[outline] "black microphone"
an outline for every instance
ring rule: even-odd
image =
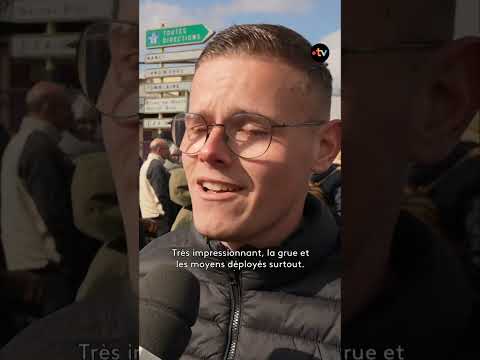
[[[191,337],[191,327],[195,322],[198,314],[200,291],[199,283],[195,276],[185,269],[179,269],[172,265],[160,265],[154,269],[141,279],[139,285],[140,359],[152,359],[159,358],[163,360],[178,360],[185,349]]]

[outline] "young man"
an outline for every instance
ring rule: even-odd
[[[207,45],[198,61],[191,92],[189,112],[176,117],[173,123],[175,141],[180,148],[192,201],[193,225],[155,240],[142,251],[140,257],[141,277],[160,263],[171,261],[172,248],[184,247],[199,250],[230,250],[263,249],[305,251],[310,256],[289,258],[291,262],[302,261],[304,268],[261,268],[236,271],[225,266],[222,270],[188,269],[200,280],[201,291],[199,317],[192,329],[192,337],[182,358],[239,359],[266,359],[276,355],[283,359],[318,358],[339,358],[340,330],[340,265],[338,259],[338,227],[328,207],[307,194],[310,175],[328,170],[340,149],[340,122],[330,120],[331,75],[325,66],[316,64],[311,60],[309,42],[295,32],[280,25],[235,25],[221,32]],[[213,256],[209,261],[218,262],[253,260],[240,257],[230,258]]]

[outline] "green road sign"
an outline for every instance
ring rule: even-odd
[[[215,33],[202,24],[193,24],[195,25],[190,25],[174,27],[154,29],[146,31],[146,49],[185,45],[199,44],[204,42]]]

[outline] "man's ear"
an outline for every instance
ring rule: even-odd
[[[318,129],[318,134],[314,149],[314,163],[311,170],[315,173],[321,173],[327,170],[331,165],[340,151],[341,147],[341,120],[330,120],[329,122],[323,125],[321,129]]]
[[[457,40],[451,42],[435,56],[431,70],[431,75],[428,79],[425,96],[424,109],[415,116],[417,124],[413,124],[412,143],[413,161],[421,163],[434,163],[444,159],[458,142],[479,108],[480,102],[480,38],[469,37]]]

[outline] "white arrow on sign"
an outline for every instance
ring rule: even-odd
[[[58,57],[65,58],[74,57],[76,50],[71,44],[78,41],[80,34],[76,33],[69,33],[65,34],[52,34],[54,35],[45,34],[13,35],[10,39],[10,46],[11,56],[15,58],[37,58]]]
[[[145,92],[159,92],[180,91],[190,91],[192,83],[189,81],[185,81],[183,82],[159,83],[157,84],[145,84],[144,88]]]
[[[193,75],[195,71],[195,66],[189,66],[185,67],[176,67],[166,68],[148,69],[144,71],[144,78],[161,77],[182,76]]]
[[[143,119],[143,128],[146,129],[168,129],[171,127],[170,123],[171,125],[172,118],[163,118],[161,119]]]
[[[202,48],[198,50],[181,51],[173,52],[169,52],[149,54],[145,55],[145,63],[164,63],[173,62],[190,61],[198,59],[202,52]]]
[[[156,33],[152,33],[149,37],[150,42],[154,45],[157,43],[158,37]]]
[[[187,97],[176,97],[174,98],[145,98],[144,113],[148,114],[151,113],[173,113],[182,112],[186,111],[187,107]]]

